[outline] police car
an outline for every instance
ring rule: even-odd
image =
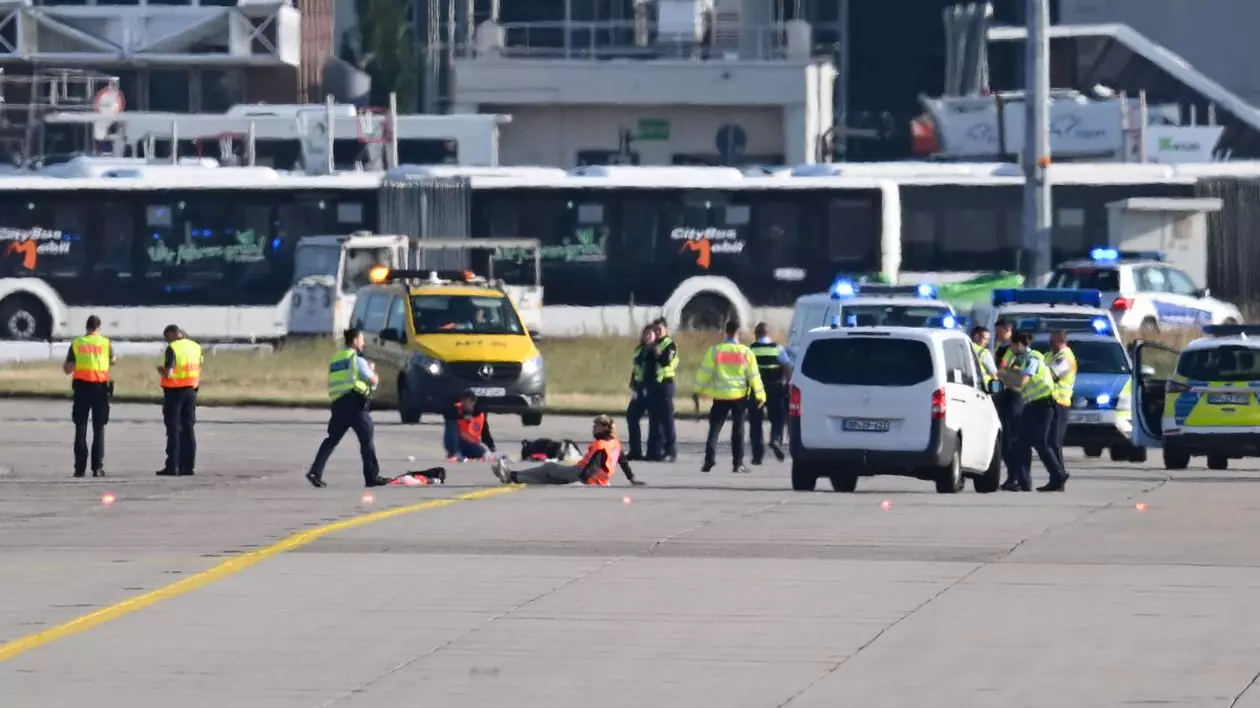
[[[1095,321],[1040,319],[1033,321],[1016,321],[1016,329],[1034,334],[1032,348],[1048,356],[1050,348],[1050,333],[1057,330],[1068,332],[1069,346],[1076,358],[1078,367],[1065,443],[1068,447],[1081,447],[1087,457],[1101,457],[1105,448],[1113,461],[1144,462],[1147,456],[1146,449],[1132,446],[1132,365],[1124,345],[1109,332],[1097,330]]]
[[[1208,469],[1225,470],[1231,458],[1260,457],[1260,325],[1217,325],[1204,327],[1205,338],[1196,339],[1180,351],[1159,343],[1140,340],[1136,345],[1134,357],[1139,370],[1133,384],[1138,421],[1134,428],[1134,443],[1143,447],[1162,448],[1165,469],[1184,470],[1194,456],[1206,456]]]
[[[996,492],[1000,482],[1001,423],[984,382],[969,337],[955,329],[916,327],[843,327],[838,316],[830,327],[812,329],[801,338],[802,359],[793,372],[789,388],[789,437],[792,456],[792,485],[796,491],[813,491],[820,476],[828,478],[835,492],[854,492],[859,476],[894,475],[933,481],[938,493],[959,493],[970,476],[977,492]]]
[[[1102,293],[1104,304],[1113,312],[1120,328],[1150,335],[1163,329],[1212,324],[1235,324],[1243,321],[1238,306],[1211,297],[1208,289],[1199,287],[1185,271],[1166,265],[1164,254],[1157,252],[1127,252],[1109,248],[1094,248],[1089,258],[1066,262],[1058,266],[1047,282],[1049,288],[1094,289]]]
[[[950,304],[939,300],[936,286],[930,284],[896,285],[858,283],[845,279],[836,279],[829,292],[801,296],[796,302],[785,349],[794,362],[803,335],[814,328],[827,326],[839,316],[840,326],[900,326],[942,328],[949,329],[966,327],[967,319],[959,316]]]
[[[1098,290],[1025,289],[995,289],[992,294],[991,306],[975,308],[972,313],[972,320],[992,331],[999,320],[1004,319],[1014,322],[1050,318],[1065,324],[1074,321],[1088,324],[1096,333],[1108,335],[1119,342],[1119,336],[1116,323],[1110,312],[1101,308],[1102,295]]]

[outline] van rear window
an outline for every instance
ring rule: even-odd
[[[1055,271],[1048,283],[1049,288],[1083,289],[1098,290],[1104,293],[1120,291],[1119,272],[1116,268],[1104,267],[1081,266],[1069,268],[1060,268]]]
[[[930,351],[926,343],[916,340],[881,337],[849,336],[841,338],[819,339],[810,344],[804,355],[800,371],[803,376],[823,384],[867,386],[913,386],[933,378],[933,364]]]

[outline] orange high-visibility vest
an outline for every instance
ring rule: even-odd
[[[202,357],[201,347],[195,342],[189,339],[174,340],[169,345],[175,356],[174,366],[168,376],[164,376],[161,380],[161,387],[165,389],[192,388],[199,386],[201,373]]]
[[[73,340],[71,347],[74,359],[74,365],[73,380],[94,383],[104,383],[109,381],[111,343],[110,340],[98,334],[79,336]]]
[[[459,417],[457,421],[459,436],[466,441],[472,443],[480,444],[482,440],[482,436],[485,424],[485,414],[480,412],[475,414],[470,417],[465,417],[462,403],[457,401],[456,406]]]
[[[590,445],[585,455],[578,464],[580,469],[585,469],[595,454],[601,450],[606,453],[604,461],[601,467],[583,481],[586,485],[601,486],[609,486],[612,477],[620,461],[621,450],[620,442],[615,439],[604,440],[596,439]]]

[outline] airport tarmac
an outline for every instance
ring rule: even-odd
[[[322,436],[325,419],[318,411],[201,409],[198,474],[192,478],[156,478],[164,441],[156,406],[115,406],[105,480],[71,480],[69,403],[0,400],[0,705],[37,708],[101,705],[133,708],[427,706],[446,708],[895,707],[1080,708],[1147,704],[1260,708],[1258,617],[1260,598],[1260,465],[1235,461],[1227,472],[1164,472],[1161,467],[1069,458],[1073,476],[1066,494],[936,495],[929,483],[885,478],[861,481],[856,495],[790,492],[787,464],[771,461],[747,475],[732,476],[726,450],[712,474],[699,473],[702,424],[682,421],[680,463],[636,465],[648,488],[498,488],[485,463],[453,464],[445,487],[363,489],[353,437],[343,443],[327,473],[328,489],[313,490],[301,477]],[[441,463],[439,425],[402,426],[380,413],[377,442],[385,474]],[[589,420],[553,417],[528,430],[509,417],[491,420],[502,451],[516,454],[522,437],[586,438]]]

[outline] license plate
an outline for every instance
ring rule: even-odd
[[[1218,394],[1208,394],[1208,403],[1215,405],[1246,405],[1250,402],[1247,394],[1237,393],[1218,393]]]
[[[506,390],[503,388],[479,388],[475,387],[471,389],[473,393],[479,397],[502,397],[506,395]]]
[[[1071,412],[1069,415],[1069,424],[1095,424],[1100,422],[1101,418],[1100,414],[1094,413],[1083,413]]]
[[[856,419],[845,419],[843,422],[843,429],[847,431],[862,432],[888,432],[890,428],[890,421],[886,420]]]

